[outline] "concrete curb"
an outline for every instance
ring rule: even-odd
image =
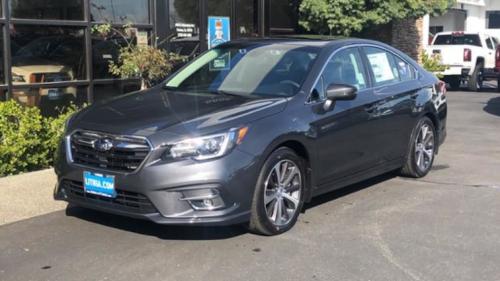
[[[0,225],[6,224],[25,219],[61,210],[65,208],[67,204],[63,202],[53,200],[53,190],[56,183],[56,176],[52,168],[45,170],[18,175],[0,178],[0,191],[2,195],[0,197]]]

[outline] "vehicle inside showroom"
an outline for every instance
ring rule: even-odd
[[[157,45],[166,50],[191,58],[208,49],[209,45],[205,35],[209,33],[209,18],[225,18],[228,30],[224,35],[226,40],[288,34],[294,34],[298,27],[297,10],[299,1],[268,0],[64,0],[2,0],[0,8],[0,60],[0,101],[13,99],[25,105],[39,107],[44,115],[51,116],[57,115],[61,108],[70,104],[80,105],[110,98],[141,89],[140,79],[124,79],[110,73],[108,63],[117,61],[120,49],[126,41],[135,38],[123,38],[118,34],[113,34],[103,37],[95,33],[94,27],[103,24],[110,24],[114,29],[121,30],[126,26],[134,30],[129,34],[147,34],[146,44]]]

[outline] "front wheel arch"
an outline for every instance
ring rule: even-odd
[[[304,143],[296,139],[292,139],[284,140],[284,139],[270,146],[265,154],[264,161],[260,164],[262,165],[267,158],[275,151],[283,147],[289,148],[295,152],[299,156],[305,161],[304,165],[306,170],[305,189],[304,197],[306,202],[310,202],[312,198],[312,177],[311,156],[311,152],[309,151]]]

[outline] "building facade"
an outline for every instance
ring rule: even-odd
[[[485,32],[500,39],[500,1],[496,0],[458,0],[454,7],[445,14],[438,17],[431,17],[429,23],[429,30],[431,35],[443,31],[458,31]]]
[[[110,74],[108,69],[109,61],[116,61],[120,47],[129,39],[148,44],[156,43],[167,50],[188,56],[194,56],[208,48],[208,19],[212,16],[228,18],[230,39],[267,36],[294,33],[297,29],[297,1],[279,0],[2,0],[0,7],[0,60],[0,101],[14,99],[25,105],[39,107],[44,115],[55,115],[59,109],[71,103],[77,104],[90,103],[139,89],[140,83],[135,79],[121,79]],[[105,35],[95,32],[94,27],[104,23],[111,23],[116,31]]]

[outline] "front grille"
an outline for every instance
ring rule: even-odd
[[[158,212],[154,206],[147,197],[141,194],[133,192],[119,190],[115,190],[117,194],[116,198],[110,198],[84,192],[83,183],[78,181],[63,180],[62,185],[64,188],[69,199],[102,205],[103,206],[107,206],[130,212],[141,214],[149,214]]]
[[[74,163],[95,168],[121,172],[133,172],[142,164],[151,149],[148,143],[145,139],[136,137],[122,137],[99,133],[79,131],[72,134],[70,138],[70,146],[71,158]],[[109,147],[101,147],[98,145],[104,141],[108,143]]]

